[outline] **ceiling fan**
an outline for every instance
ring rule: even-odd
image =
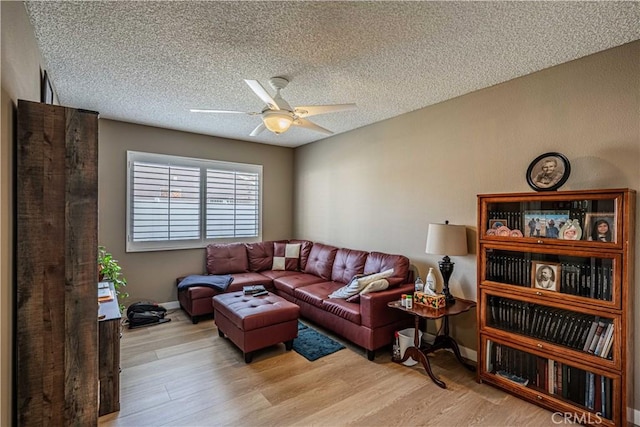
[[[204,109],[191,109],[190,112],[203,113],[222,113],[256,115],[261,115],[262,121],[249,135],[256,136],[266,129],[278,135],[287,131],[292,125],[312,130],[329,135],[333,134],[333,132],[310,121],[306,117],[329,113],[351,110],[357,108],[355,103],[344,104],[301,106],[293,108],[282,98],[280,91],[288,85],[289,81],[283,77],[274,77],[269,80],[270,85],[276,92],[275,96],[271,96],[263,86],[256,80],[244,80],[253,91],[267,106],[260,112],[248,112],[228,110]]]

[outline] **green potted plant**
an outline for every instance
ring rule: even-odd
[[[105,247],[99,245],[98,250],[98,265],[99,281],[107,281],[113,283],[120,307],[121,312],[124,312],[125,306],[122,301],[130,295],[123,289],[126,286],[127,282],[125,278],[122,274],[121,267],[118,262],[111,253],[107,252]]]

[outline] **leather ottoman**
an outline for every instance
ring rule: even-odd
[[[216,295],[212,298],[214,313],[214,319],[221,337],[227,336],[231,341],[243,351],[245,362],[250,364],[254,351],[274,345],[280,342],[284,342],[287,351],[292,349],[293,341],[297,336],[298,332],[297,324],[300,310],[298,306],[272,293],[256,297],[239,292]]]

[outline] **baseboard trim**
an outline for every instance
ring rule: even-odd
[[[628,417],[628,419],[633,419],[633,424],[637,426],[640,426],[640,410],[631,408],[628,408],[628,411],[634,416],[632,417]]]
[[[180,308],[180,305],[178,301],[171,301],[162,303],[158,304],[160,305],[167,309],[168,310],[176,309]]]
[[[459,345],[459,349],[462,357],[466,359],[477,363],[477,351]],[[423,334],[423,341],[430,344],[435,340],[435,335],[431,334]],[[453,350],[448,349],[449,352]]]

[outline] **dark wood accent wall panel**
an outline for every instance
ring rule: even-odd
[[[18,425],[97,425],[98,362],[97,331],[97,198],[98,194],[97,159],[98,113],[19,100],[18,105],[18,122],[16,172],[16,347],[15,363],[16,373],[16,420]]]

